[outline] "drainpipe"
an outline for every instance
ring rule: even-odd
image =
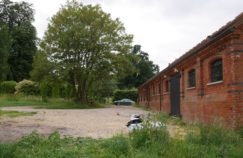
[[[160,111],[162,111],[162,89],[161,91],[162,87],[161,78],[160,80],[159,86],[160,100]]]

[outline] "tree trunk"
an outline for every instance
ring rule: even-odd
[[[80,103],[83,104],[88,104],[88,99],[85,91],[82,91],[80,97]]]
[[[86,85],[86,81],[82,82],[84,83],[78,85],[78,89],[77,93],[79,94],[76,94],[80,97],[76,98],[80,100],[78,101],[82,104],[88,104],[89,103],[88,100],[88,95]]]

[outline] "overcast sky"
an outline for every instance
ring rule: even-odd
[[[113,18],[119,18],[123,22],[128,33],[134,35],[134,44],[138,44],[142,45],[142,50],[149,53],[151,59],[154,63],[159,65],[161,70],[167,66],[167,65],[193,47],[202,40],[228,22],[232,20],[243,11],[243,0],[80,0],[85,4],[100,4],[104,11],[110,13]],[[35,11],[35,20],[34,24],[37,29],[38,37],[42,38],[44,33],[47,28],[48,20],[57,12],[61,5],[65,4],[66,0],[24,0],[33,4]],[[17,2],[22,0],[13,0]]]

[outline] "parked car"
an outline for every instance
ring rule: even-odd
[[[132,105],[136,103],[130,99],[122,99],[120,100],[114,101],[114,104],[117,105]]]

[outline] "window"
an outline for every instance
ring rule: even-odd
[[[169,82],[170,81],[166,80],[165,91],[168,92],[169,90]]]
[[[210,64],[210,72],[211,72],[210,74],[211,78],[211,82],[213,82],[222,81],[223,79],[223,72],[222,65],[223,67],[222,63],[222,59],[218,59],[214,61]]]
[[[195,69],[193,69],[189,71],[188,74],[188,87],[195,87],[196,85],[196,74]]]

